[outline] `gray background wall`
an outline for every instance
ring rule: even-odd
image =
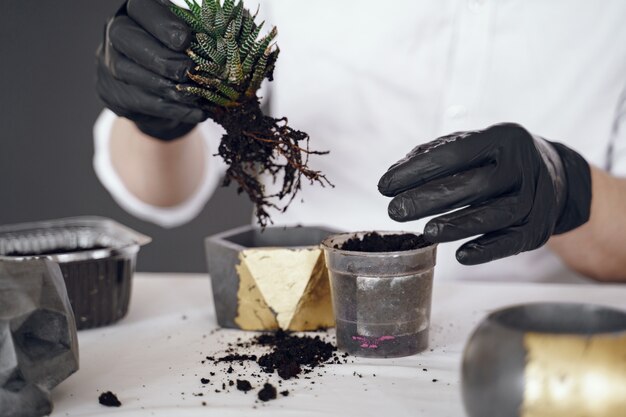
[[[92,125],[103,106],[94,92],[94,53],[101,40],[105,20],[114,13],[122,2],[118,0],[87,1],[83,0],[3,0],[0,15],[0,224],[5,224],[80,215],[100,215],[109,217],[152,237],[154,241],[141,251],[137,269],[145,271],[206,271],[202,242],[205,236],[250,222],[252,209],[246,197],[237,195],[233,188],[219,189],[199,216],[189,224],[169,230],[138,220],[125,212],[115,203],[96,178],[92,166],[93,145]]]

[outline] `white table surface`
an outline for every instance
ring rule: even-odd
[[[227,343],[241,337],[245,339],[253,334],[234,330],[211,331],[217,328],[208,275],[199,274],[139,274],[135,276],[129,315],[113,326],[79,332],[80,370],[53,390],[54,416],[97,416],[104,415],[127,416],[347,416],[398,417],[402,416],[459,417],[464,415],[460,392],[460,365],[463,347],[471,332],[484,315],[497,308],[518,303],[537,301],[589,302],[626,309],[626,285],[574,285],[456,282],[435,282],[430,342],[432,349],[415,356],[398,359],[354,359],[354,363],[326,366],[326,374],[314,377],[315,384],[303,379],[284,381],[282,387],[290,391],[290,395],[267,403],[256,402],[256,390],[245,394],[232,388],[228,393],[217,393],[201,384],[200,377],[228,381],[229,375],[208,376],[210,371],[224,370],[228,367],[200,363],[205,356],[223,353]],[[117,394],[123,405],[118,408],[107,408],[98,403],[99,393],[110,390]],[[259,372],[254,365],[244,371],[235,364],[236,372]],[[276,384],[279,376],[268,374],[268,381]],[[202,391],[203,397],[193,396]]]

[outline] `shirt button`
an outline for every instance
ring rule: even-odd
[[[450,118],[451,119],[459,119],[465,117],[467,114],[467,109],[465,106],[461,105],[451,105],[446,109],[445,113],[446,117]]]

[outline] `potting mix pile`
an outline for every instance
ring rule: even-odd
[[[349,239],[341,245],[335,245],[335,248],[348,251],[373,252],[389,252],[413,250],[426,247],[432,244],[422,236],[408,233],[402,234],[382,235],[375,232],[366,233],[362,238],[354,237]]]
[[[280,330],[274,332],[257,335],[247,341],[238,340],[228,344],[223,356],[207,356],[201,363],[211,365],[230,364],[225,372],[217,369],[200,378],[201,384],[213,387],[214,393],[228,392],[231,387],[243,392],[256,391],[258,399],[263,402],[275,399],[280,395],[289,396],[289,390],[283,390],[279,393],[277,388],[268,381],[269,374],[277,374],[280,378],[277,385],[281,385],[283,380],[296,379],[302,378],[308,380],[312,385],[316,382],[308,375],[317,372],[317,376],[322,376],[322,371],[318,368],[323,368],[325,364],[339,364],[347,362],[347,354],[339,355],[334,345],[322,339],[319,335],[313,336],[300,336]],[[257,355],[246,353],[251,349],[270,349],[265,354]],[[201,392],[193,396],[204,396]]]

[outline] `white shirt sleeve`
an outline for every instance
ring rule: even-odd
[[[190,221],[199,214],[219,184],[227,167],[219,156],[214,156],[224,131],[220,126],[210,120],[201,124],[200,128],[205,141],[205,152],[206,158],[211,160],[205,166],[204,177],[196,192],[180,205],[165,208],[147,204],[138,198],[128,190],[115,170],[111,162],[109,145],[112,127],[117,116],[108,109],[104,109],[98,118],[94,126],[94,140],[95,150],[93,164],[97,177],[113,198],[123,209],[140,219],[154,223],[165,228],[177,227]]]

